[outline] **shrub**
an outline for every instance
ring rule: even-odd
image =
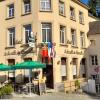
[[[1,94],[4,95],[10,95],[14,90],[12,86],[10,85],[8,85],[1,88]]]
[[[80,88],[80,84],[79,80],[76,80],[75,82],[75,86],[78,88]]]

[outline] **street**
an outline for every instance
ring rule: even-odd
[[[22,100],[100,100],[100,99],[99,95],[98,97],[86,95],[85,93],[85,95],[79,94],[71,94],[57,93],[47,93],[49,94],[45,94],[41,96],[27,97],[20,97],[16,98],[18,97],[11,99],[14,100],[19,100],[17,99]]]

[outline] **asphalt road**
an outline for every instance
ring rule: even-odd
[[[85,95],[80,95],[80,94],[48,93],[48,94],[45,94],[41,96],[34,96],[34,97],[19,97],[17,98],[17,97],[13,98],[12,100],[100,100],[100,97],[90,96],[85,94]],[[11,100],[11,99],[10,100]]]

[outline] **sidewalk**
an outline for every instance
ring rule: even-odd
[[[32,94],[34,93],[28,94],[19,94],[13,93],[13,98],[20,98],[29,97],[33,97],[31,98],[38,96],[37,94]]]

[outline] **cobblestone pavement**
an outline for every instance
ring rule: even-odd
[[[45,94],[41,96],[25,97],[16,97],[11,100],[100,100],[100,97],[98,96],[99,97],[86,95],[78,94],[71,94],[57,93],[47,93],[49,94]]]

